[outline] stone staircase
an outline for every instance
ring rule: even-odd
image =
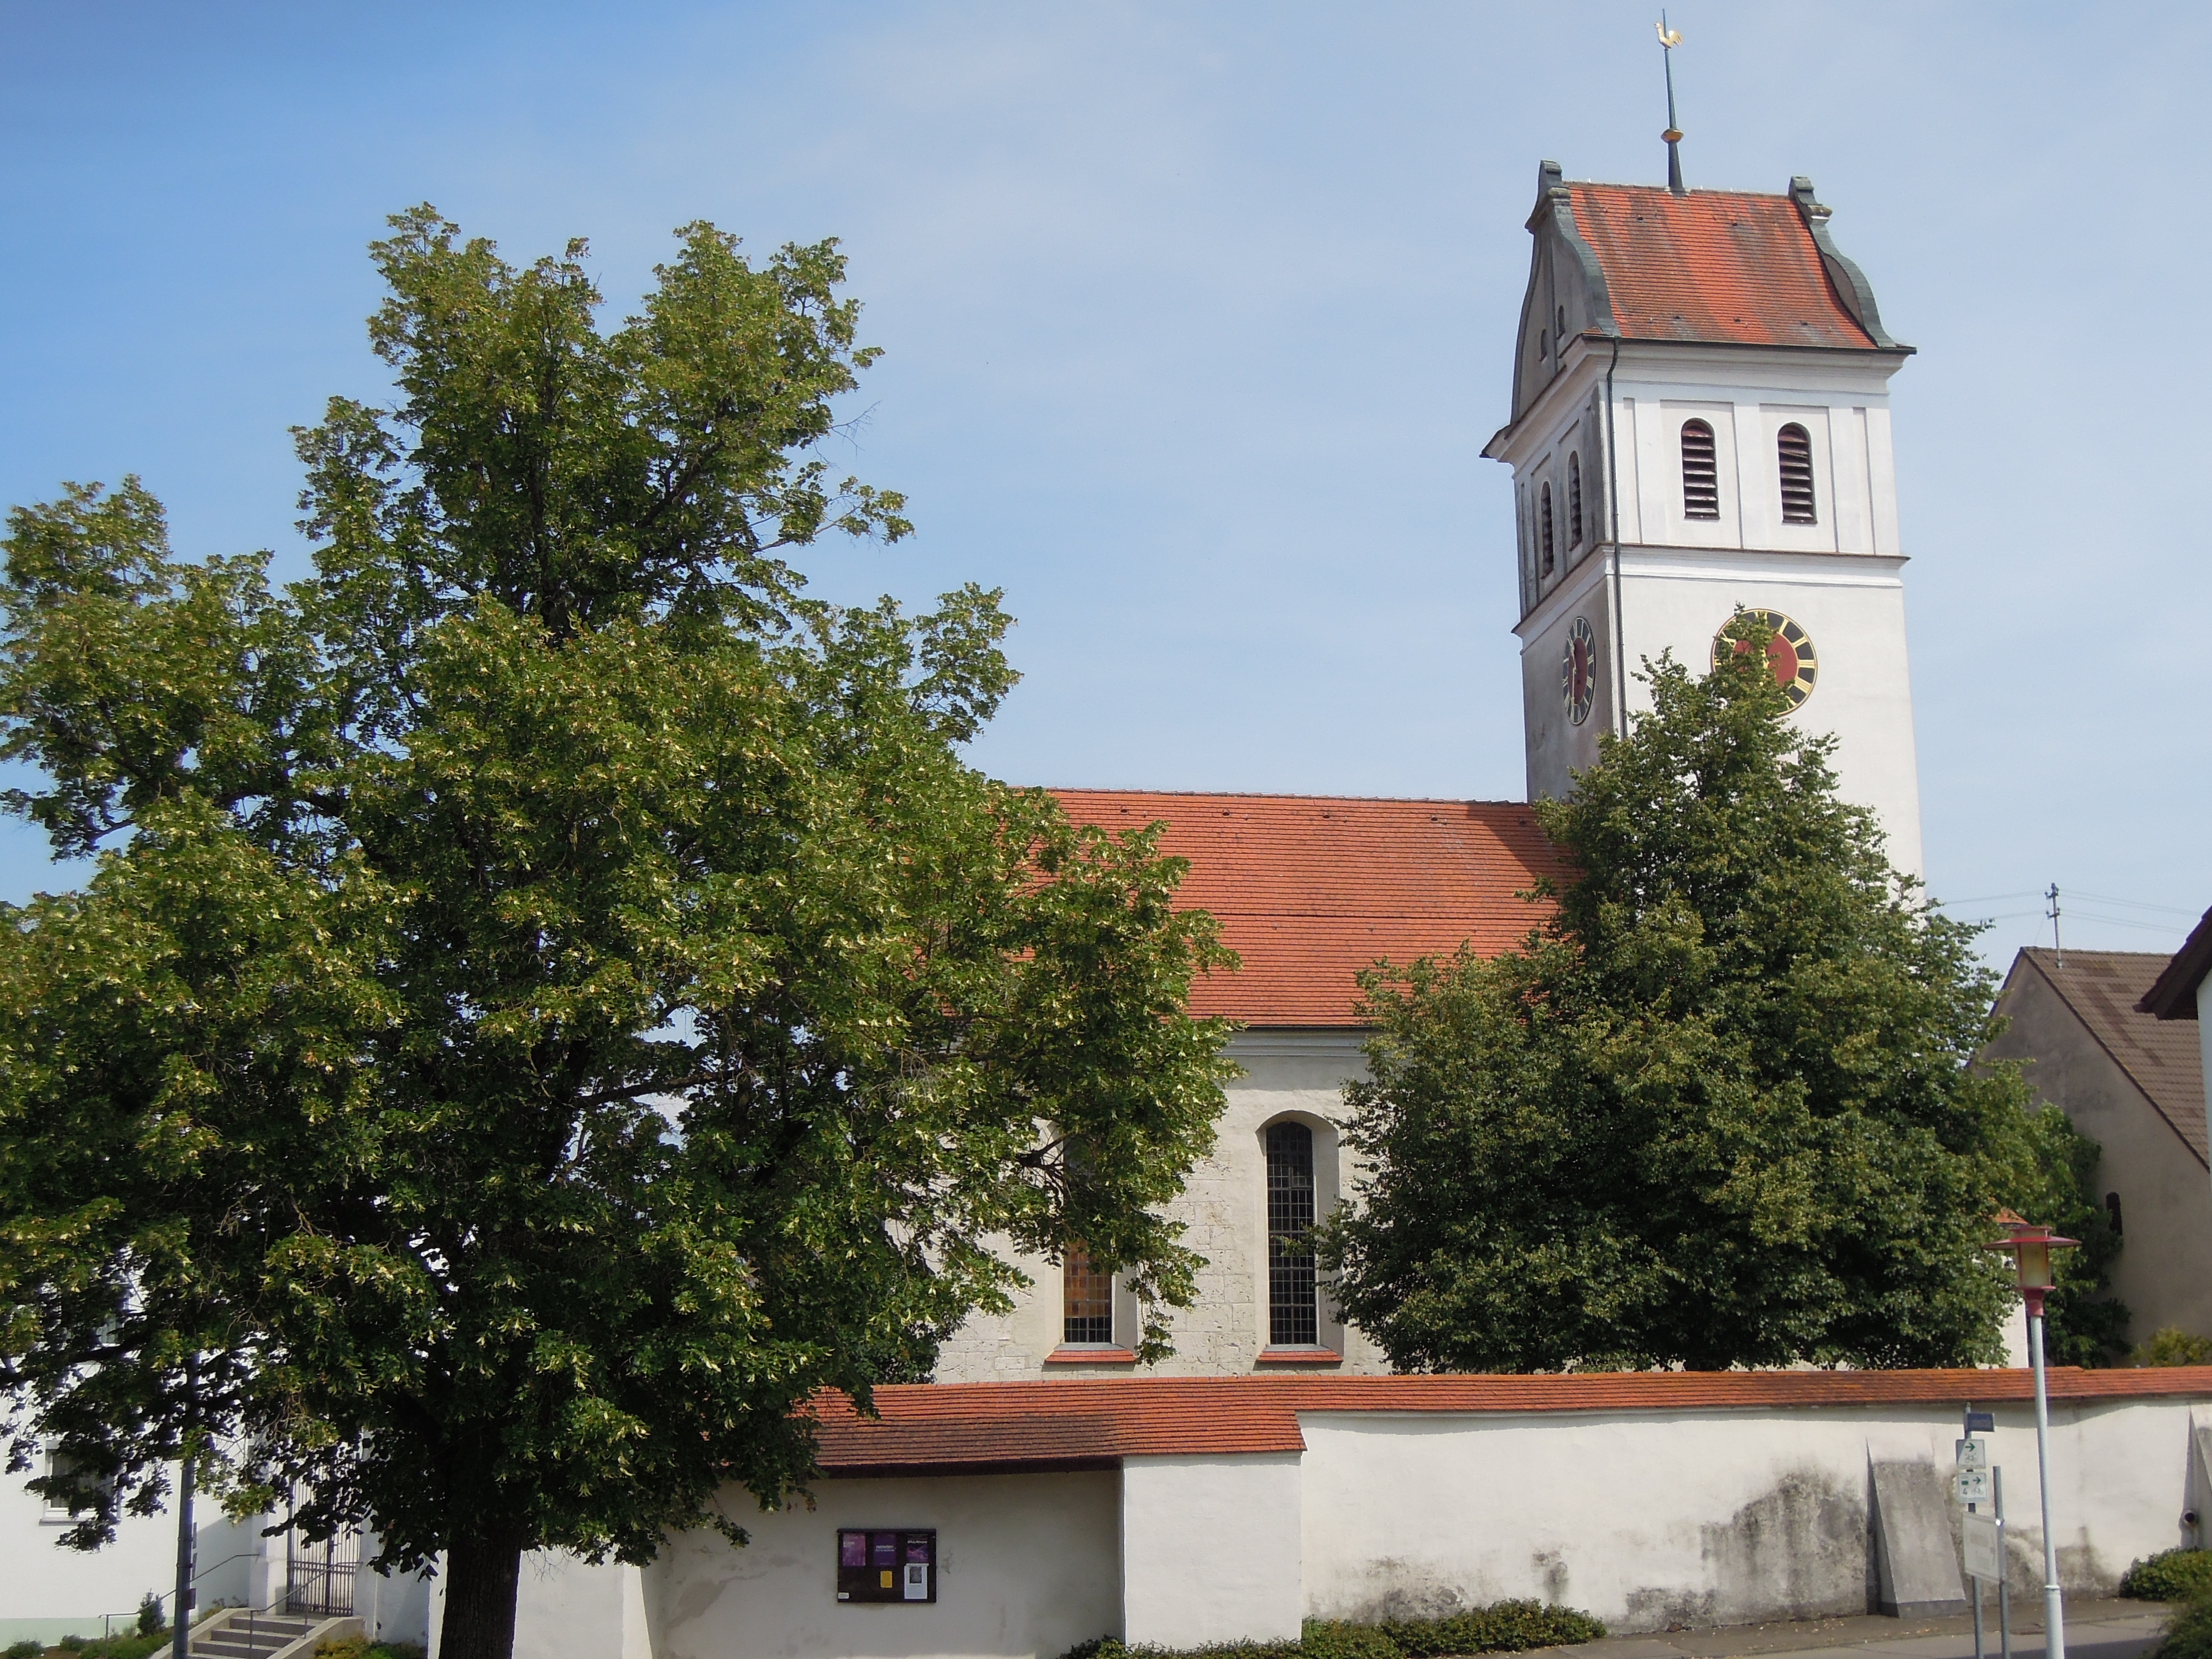
[[[285,1613],[271,1610],[232,1608],[215,1615],[194,1628],[189,1642],[190,1659],[311,1659],[322,1642],[346,1638],[360,1633],[360,1622],[356,1617]]]

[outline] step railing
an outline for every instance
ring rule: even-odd
[[[291,1592],[263,1608],[235,1607],[225,1610],[192,1627],[189,1651],[202,1653],[204,1640],[218,1636],[242,1637],[252,1659],[310,1659],[320,1644],[363,1635],[362,1620],[350,1614],[327,1616],[285,1611]],[[261,1642],[273,1639],[272,1644],[264,1650]]]

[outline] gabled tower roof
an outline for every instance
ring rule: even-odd
[[[1618,333],[1622,338],[1874,349],[1879,343],[1836,291],[1806,221],[1790,196],[1703,190],[1676,197],[1662,187],[1574,182],[1566,185],[1576,226],[1595,255],[1605,281]]]
[[[1566,366],[1567,344],[1577,339],[1891,353],[1910,352],[1884,331],[1870,285],[1859,268],[1837,249],[1826,231],[1831,211],[1817,201],[1809,179],[1795,177],[1786,194],[1697,190],[1678,196],[1662,187],[1566,181],[1556,161],[1540,167],[1538,198],[1527,222],[1534,241],[1516,365],[1514,418],[1516,422]]]

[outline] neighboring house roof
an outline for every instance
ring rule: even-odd
[[[2141,1003],[2168,960],[2159,953],[2067,951],[2061,968],[2054,952],[2032,947],[2021,951],[2013,977],[2024,967],[2039,975],[2200,1160],[2208,1162],[2204,1074],[2197,1033],[2185,1026],[2166,1024],[2141,1010]]]
[[[1872,349],[1879,343],[1838,298],[1805,216],[1790,196],[1701,190],[1678,198],[1662,187],[1568,182],[1575,222],[1603,271],[1614,321],[1622,338]]]
[[[2160,1020],[2196,1020],[2198,1017],[2197,994],[2199,984],[2212,969],[2212,909],[2208,909],[2180,950],[2166,964],[2151,986],[2135,1006]]]
[[[1191,1012],[1270,1028],[1357,1028],[1357,973],[1382,957],[1401,963],[1424,955],[1447,956],[1466,941],[1487,956],[1520,943],[1547,913],[1518,896],[1561,866],[1527,804],[1292,796],[1054,789],[1070,818],[1116,830],[1164,822],[1162,850],[1190,861],[1178,902],[1212,912],[1243,963],[1240,971],[1203,977],[1193,989]]]
[[[821,1465],[830,1474],[953,1474],[1023,1468],[1108,1468],[1132,1455],[1295,1453],[1305,1449],[1299,1414],[1378,1412],[1483,1413],[1775,1409],[2030,1401],[2033,1375],[2022,1370],[1730,1371],[1330,1377],[1107,1378],[885,1386],[873,1392],[878,1419],[862,1419],[842,1395],[825,1394],[814,1401]],[[2212,1366],[2084,1370],[2055,1366],[2047,1374],[2050,1397],[2058,1401],[2174,1396],[2212,1398]]]

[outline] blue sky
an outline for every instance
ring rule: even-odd
[[[1024,681],[976,755],[1018,781],[1516,799],[1523,793],[1507,475],[1478,452],[1504,416],[1535,163],[1625,182],[1663,177],[1658,52],[1643,4],[111,4],[0,6],[0,500],[45,500],[61,481],[139,473],[168,502],[182,551],[299,550],[288,435],[332,393],[380,394],[361,324],[377,295],[362,251],[388,212],[424,199],[520,260],[586,234],[616,317],[644,289],[676,224],[706,216],[763,251],[789,239],[843,238],[869,341],[884,347],[831,462],[909,493],[921,533],[898,549],[821,549],[805,565],[831,597],[927,599],[968,578],[1006,587]],[[2069,945],[2167,951],[2212,896],[2212,723],[2202,659],[2212,582],[2204,522],[2207,217],[2199,210],[2212,15],[2197,8],[1777,3],[1671,7],[1691,184],[1773,191],[1808,173],[1915,359],[1893,384],[1928,863],[1936,891],[1993,915],[1992,958],[2050,933],[2032,892],[2060,883]],[[0,897],[74,880],[14,824],[0,830]]]

